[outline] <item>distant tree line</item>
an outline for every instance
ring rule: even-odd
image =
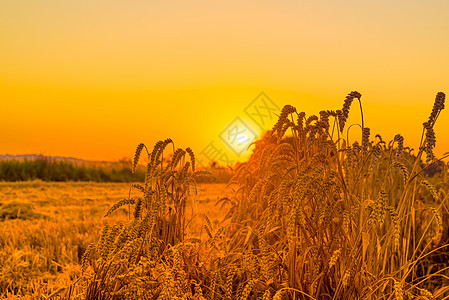
[[[83,181],[106,182],[124,182],[143,181],[145,176],[145,171],[138,169],[133,175],[130,167],[125,166],[122,164],[115,165],[111,164],[110,166],[102,165],[77,164],[72,162],[62,161],[56,161],[44,159],[37,159],[35,160],[6,160],[0,161],[0,181],[25,181],[38,179],[44,181]]]

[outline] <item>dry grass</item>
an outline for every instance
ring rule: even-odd
[[[49,183],[38,181],[30,182],[0,183],[0,210],[7,208],[9,203],[16,203],[17,210],[9,209],[9,213],[0,223],[0,240],[1,246],[0,263],[2,267],[0,273],[0,291],[3,296],[7,293],[32,295],[47,294],[52,292],[81,274],[79,261],[87,246],[98,238],[98,233],[107,221],[100,217],[108,207],[123,196],[129,188],[129,184],[73,183]],[[24,217],[22,208],[30,209]]]
[[[66,286],[81,276],[82,272],[80,263],[83,254],[89,244],[98,240],[101,230],[106,223],[126,222],[128,218],[128,209],[124,208],[110,217],[104,219],[105,212],[116,202],[128,194],[130,185],[126,183],[86,183],[76,182],[56,183],[37,181],[30,182],[0,183],[0,297],[24,295],[38,299],[43,295],[49,295]],[[214,203],[223,192],[226,184],[206,184],[198,186],[199,192],[196,211],[204,211],[208,208],[210,217],[213,223],[217,223],[220,216],[220,210],[209,203]],[[191,225],[193,235],[200,237],[203,233],[201,216],[192,219]],[[190,216],[196,215],[191,208],[188,212]],[[16,204],[12,209],[11,202]]]

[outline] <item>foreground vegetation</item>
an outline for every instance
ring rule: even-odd
[[[320,112],[320,116],[308,116],[289,105],[285,106],[275,127],[255,144],[254,152],[248,162],[239,166],[231,183],[235,189],[234,197],[221,199],[232,206],[225,217],[229,222],[215,226],[209,222],[206,211],[204,216],[207,239],[191,239],[186,232],[186,207],[197,177],[206,174],[195,170],[195,158],[191,150],[176,149],[170,139],[158,142],[150,152],[142,143],[137,149],[134,161],[135,166],[143,152],[149,157],[145,183],[131,185],[140,194],[122,199],[111,207],[106,215],[114,215],[114,211],[124,205],[133,205],[134,212],[128,223],[105,226],[97,243],[91,244],[83,257],[83,282],[65,291],[65,296],[76,296],[87,299],[385,299],[442,299],[449,296],[448,236],[447,183],[447,166],[431,179],[422,171],[434,163],[435,134],[433,128],[444,105],[445,94],[438,93],[429,118],[423,125],[422,141],[415,157],[408,151],[400,134],[386,144],[378,134],[373,138],[361,115],[360,140],[350,144],[348,130],[357,128],[346,124],[352,102],[357,101],[362,112],[361,94],[352,91],[346,98],[342,110]],[[162,158],[167,147],[173,148],[173,159],[166,164]]]
[[[446,202],[448,195],[448,166],[440,163],[437,172],[427,172],[437,161],[433,154],[436,139],[433,127],[444,106],[445,94],[438,93],[429,118],[423,125],[421,145],[414,156],[406,146],[400,133],[387,143],[379,135],[373,136],[363,120],[356,126],[346,124],[352,103],[357,101],[362,112],[361,94],[353,92],[346,97],[342,110],[322,110],[318,116],[308,116],[289,105],[285,106],[274,128],[255,144],[249,161],[238,166],[229,185],[234,191],[232,196],[219,199],[223,220],[214,223],[210,218],[211,206],[196,210],[198,202],[196,181],[209,173],[196,169],[194,152],[190,149],[177,149],[172,140],[159,141],[151,150],[143,144],[138,145],[133,164],[134,169],[143,155],[148,161],[144,183],[132,183],[130,193],[105,209],[108,222],[102,229],[98,239],[87,246],[81,258],[82,274],[52,294],[51,298],[84,299],[403,299],[445,299],[449,297],[448,214]],[[360,130],[359,141],[349,142],[349,130]],[[164,160],[168,152],[173,154],[169,160]]]

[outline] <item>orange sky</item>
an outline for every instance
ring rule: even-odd
[[[0,8],[0,154],[36,153],[70,156],[94,160],[113,160],[132,155],[138,143],[143,142],[151,147],[157,140],[171,137],[178,147],[192,147],[198,154],[212,141],[233,160],[240,159],[223,144],[219,135],[237,116],[259,135],[261,131],[243,110],[263,91],[279,106],[291,104],[308,114],[315,114],[324,109],[340,109],[347,93],[355,89],[362,93],[366,124],[373,134],[379,133],[389,141],[397,132],[404,135],[406,144],[416,148],[419,141],[423,122],[427,120],[437,91],[449,92],[449,0],[416,1],[206,1],[24,1],[5,1]],[[449,111],[444,110],[435,129],[437,137],[436,153],[440,155],[449,149]],[[356,106],[352,112],[355,122],[359,121]]]

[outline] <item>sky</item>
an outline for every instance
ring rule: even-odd
[[[171,138],[179,148],[191,147],[197,154],[209,157],[214,153],[229,161],[243,160],[249,154],[229,142],[229,129],[244,128],[252,134],[236,136],[240,146],[270,128],[276,119],[266,119],[262,125],[246,112],[263,103],[279,108],[289,104],[311,115],[325,109],[341,109],[345,96],[353,90],[360,91],[362,98],[365,126],[370,127],[373,136],[378,133],[387,141],[399,133],[405,137],[405,145],[417,148],[421,137],[422,125],[428,118],[437,92],[449,93],[449,0],[350,1],[286,1],[195,1],[118,1],[114,0],[38,1],[2,1],[0,10],[0,154],[18,154],[33,153],[74,157],[92,160],[115,160],[133,156],[136,146],[143,141],[150,149],[159,140]],[[437,142],[435,151],[438,156],[449,150],[449,111],[443,111],[435,127]],[[360,122],[360,111],[355,105],[351,110],[351,123]]]

